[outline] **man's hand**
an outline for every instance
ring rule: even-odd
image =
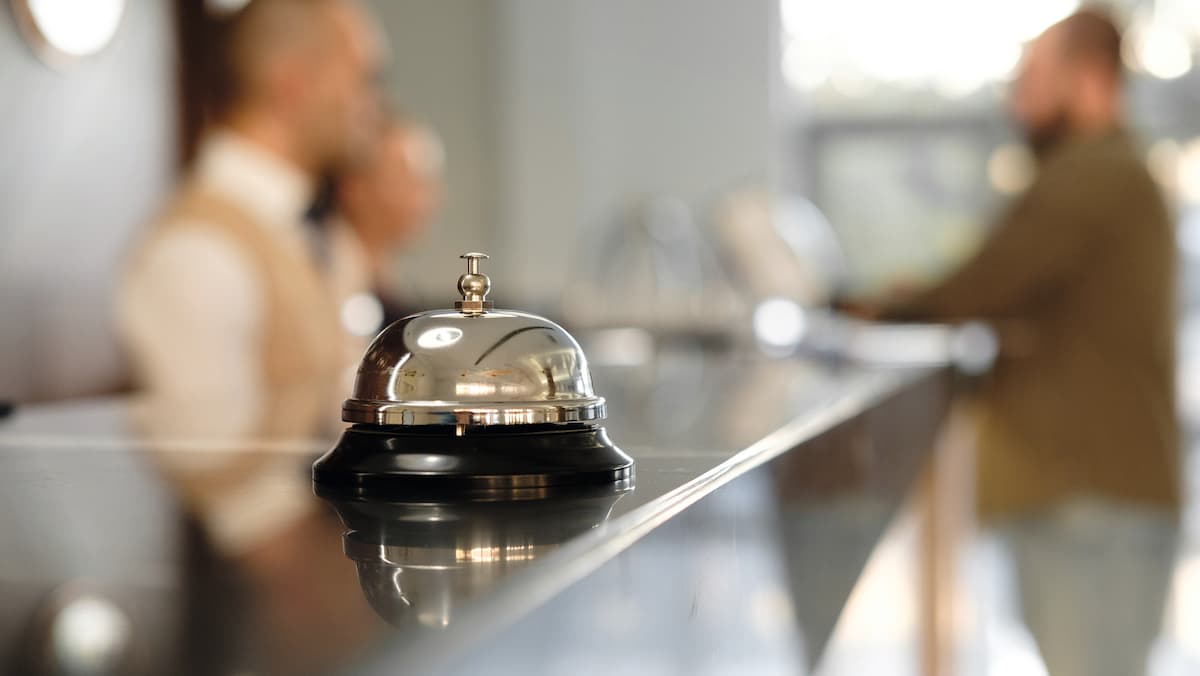
[[[831,300],[831,308],[835,311],[865,321],[878,321],[886,312],[888,308],[899,307],[917,296],[922,287],[908,278],[891,282],[883,294],[869,297],[862,296],[858,297],[850,295],[836,296]]]
[[[882,307],[878,302],[866,299],[846,297],[839,297],[832,300],[831,306],[834,311],[856,318],[867,321],[874,321],[881,315]]]

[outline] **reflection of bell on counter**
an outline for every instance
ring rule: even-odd
[[[399,627],[418,625],[443,628],[453,621],[457,607],[492,584],[498,578],[510,574],[572,538],[603,523],[629,483],[619,482],[610,485],[579,487],[555,493],[537,490],[532,497],[520,496],[520,491],[487,494],[477,493],[460,501],[447,500],[444,494],[431,499],[406,494],[404,502],[326,496],[347,528],[343,543],[346,556],[355,562],[362,590],[373,609],[388,622]]]
[[[605,401],[594,393],[587,362],[577,342],[564,329],[544,318],[511,310],[495,310],[486,298],[491,281],[478,270],[484,254],[466,254],[468,273],[459,278],[458,287],[463,299],[455,303],[455,309],[424,312],[401,319],[385,329],[369,347],[359,368],[352,397],[343,405],[343,420],[352,423],[336,446],[313,465],[313,478],[318,485],[337,486],[355,493],[391,492],[403,487],[470,489],[505,489],[622,481],[632,477],[633,461],[611,442],[600,422],[605,418]]]

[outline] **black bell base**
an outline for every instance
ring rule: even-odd
[[[336,446],[313,464],[313,478],[317,494],[382,495],[452,491],[532,491],[552,487],[630,482],[633,477],[633,460],[613,444],[602,427],[580,424],[469,427],[461,437],[452,426],[386,426],[362,424],[347,428]]]

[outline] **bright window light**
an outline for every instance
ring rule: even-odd
[[[30,15],[38,31],[49,46],[69,56],[79,57],[91,55],[103,49],[115,37],[125,6],[125,0],[27,0]]]

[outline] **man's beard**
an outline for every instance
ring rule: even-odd
[[[1060,108],[1049,120],[1036,126],[1027,127],[1025,131],[1026,141],[1036,158],[1044,158],[1048,153],[1068,136],[1070,129],[1070,123],[1066,110]]]

